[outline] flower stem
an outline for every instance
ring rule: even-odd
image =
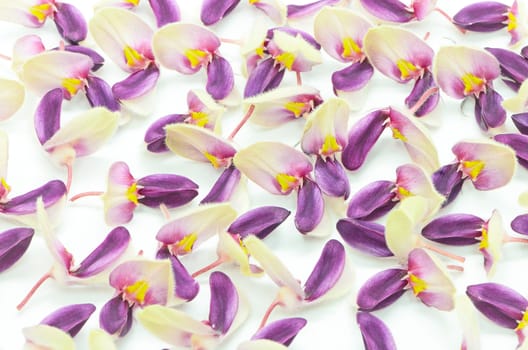
[[[461,256],[448,252],[442,249],[435,246],[429,245],[428,243],[422,242],[421,241],[421,246],[426,249],[430,250],[444,256],[459,262],[463,263],[465,262],[465,258]]]
[[[503,241],[506,243],[528,243],[528,238],[525,238],[515,237],[507,235],[507,236],[503,238]]]
[[[0,59],[5,59],[3,60],[11,61],[12,59],[11,57],[0,53]]]
[[[66,166],[67,170],[67,175],[66,188],[68,194],[69,192],[71,187],[73,176],[73,167],[72,162],[68,162],[64,164]]]
[[[52,270],[50,270],[41,277],[30,290],[24,298],[16,307],[19,311],[24,307],[31,298],[33,295],[44,282],[51,277],[52,277]]]
[[[220,265],[226,261],[223,257],[218,257],[217,260],[216,260],[202,268],[191,274],[193,275],[190,275],[194,278],[195,278],[200,275],[211,270]]]
[[[241,40],[225,38],[220,38],[220,41],[224,43],[232,44],[242,46],[243,44],[243,42]]]
[[[253,113],[255,106],[254,104],[251,104],[248,110],[241,121],[239,123],[231,133],[228,138],[230,140],[231,140],[235,137],[238,132],[245,124],[249,119]]]
[[[463,272],[464,270],[464,268],[462,266],[449,264],[450,265],[446,265],[446,268],[454,271]]]
[[[463,34],[467,33],[466,32],[466,30],[462,28],[461,28],[454,23],[452,18],[446,12],[439,8],[437,8],[433,9],[444,17],[450,22],[454,24],[457,29]]]
[[[302,85],[302,77],[300,72],[296,72],[296,75],[297,85],[300,86]]]
[[[159,206],[160,209],[166,221],[170,220],[170,213],[165,203],[161,203]]]
[[[433,95],[438,92],[439,88],[437,87],[432,87],[430,88],[424,92],[417,102],[410,108],[410,112],[413,114],[419,109],[420,109],[427,100]]]
[[[89,191],[87,192],[83,192],[75,195],[70,198],[70,201],[76,201],[76,200],[84,197],[95,196],[100,196],[104,194],[104,192],[100,191]]]
[[[262,319],[258,329],[260,330],[261,329],[265,326],[273,310],[278,306],[282,305],[282,304],[279,300],[275,299],[270,305],[267,309]]]

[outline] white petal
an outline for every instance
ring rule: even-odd
[[[41,349],[62,350],[75,350],[75,343],[69,334],[58,328],[46,325],[37,325],[25,328],[22,331],[27,341],[37,346]]]
[[[4,120],[8,118],[17,112],[24,102],[25,92],[24,86],[18,82],[14,80],[0,79],[0,120]]]
[[[93,329],[89,335],[89,350],[117,350],[117,348],[112,337],[107,333],[101,329]]]

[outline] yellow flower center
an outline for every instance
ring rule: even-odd
[[[185,51],[185,55],[189,62],[192,68],[195,68],[202,64],[206,59],[209,55],[209,53],[205,51],[197,49],[189,49]]]
[[[414,65],[414,64],[409,61],[403,59],[399,59],[396,63],[397,66],[400,71],[401,75],[401,79],[406,79],[410,77],[416,75],[414,74],[420,70]]]
[[[217,157],[208,152],[204,152],[204,155],[210,162],[213,166],[215,168],[219,168],[222,164],[221,160]]]
[[[508,18],[507,24],[508,22],[507,30],[510,31],[517,29],[518,25],[517,18],[512,12],[508,12],[507,16]]]
[[[126,62],[129,67],[135,68],[139,68],[144,67],[147,60],[143,55],[133,48],[129,46],[125,46],[123,50]]]
[[[78,78],[64,78],[62,81],[62,85],[64,89],[68,92],[70,96],[73,96],[82,88],[83,84],[83,80]]]
[[[391,130],[392,130],[393,138],[401,140],[404,142],[406,142],[408,141],[407,137],[406,137],[396,128],[392,127]]]
[[[409,274],[409,282],[411,285],[413,292],[415,296],[419,295],[422,292],[427,289],[427,283],[422,279],[413,274]]]
[[[485,80],[479,77],[478,77],[471,73],[466,73],[461,78],[464,85],[464,95],[468,95],[472,93],[477,93],[481,91],[485,85]]]
[[[336,138],[332,135],[327,135],[321,148],[320,153],[323,155],[328,155],[332,154],[341,150],[341,147],[337,142]]]
[[[39,22],[39,23],[43,23],[46,19],[52,12],[52,8],[51,4],[45,3],[43,4],[35,5],[31,7],[30,6],[29,12],[35,17],[36,17]]]
[[[176,245],[187,253],[189,253],[192,249],[194,244],[197,239],[197,234],[195,233],[191,233],[189,234],[184,236]]]
[[[463,161],[462,164],[466,174],[474,181],[479,175],[481,173],[485,166],[485,162],[478,160],[473,160],[469,161]]]
[[[196,126],[204,127],[208,122],[208,114],[204,112],[199,112],[191,111],[190,114],[191,119],[193,120],[193,124],[198,125]]]
[[[296,58],[294,54],[289,52],[285,52],[275,57],[275,60],[280,63],[289,70],[291,70],[294,63],[295,59]]]
[[[299,118],[304,112],[305,107],[305,103],[303,102],[289,101],[291,102],[287,102],[284,106],[285,109],[293,113],[295,117],[295,118]]]
[[[397,189],[397,194],[398,198],[402,199],[405,198],[409,197],[413,195],[410,191],[405,188],[401,186],[398,186]]]
[[[251,5],[259,2],[261,0],[249,0],[249,4],[251,4]]]
[[[517,331],[521,330],[528,325],[528,309],[523,313],[523,317],[522,318],[519,322],[516,328],[515,327],[515,331]]]
[[[255,53],[260,57],[264,57],[265,53],[265,49],[263,45],[259,46],[259,47],[255,49]]]
[[[139,5],[139,1],[141,0],[125,0],[125,2],[127,2],[131,4],[136,7],[137,6]]]
[[[124,292],[126,293],[127,300],[128,299],[134,300],[141,305],[144,303],[146,294],[147,294],[149,287],[148,281],[140,280],[138,281],[137,281],[133,284],[124,288]]]
[[[288,174],[282,173],[281,173],[276,176],[276,179],[279,184],[281,188],[281,192],[285,193],[290,191],[290,190],[298,185],[299,181],[300,180],[296,177]]]
[[[138,200],[137,185],[135,182],[130,186],[129,186],[126,192],[126,198],[130,201],[137,205],[139,204]]]
[[[343,51],[341,55],[344,59],[352,57],[362,53],[361,49],[357,43],[351,38],[348,37],[343,39],[342,43],[343,47]]]

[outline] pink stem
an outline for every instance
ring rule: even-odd
[[[170,220],[170,213],[165,203],[161,203],[159,207],[164,217],[167,221]]]
[[[254,109],[255,109],[255,105],[251,104],[247,112],[244,116],[243,118],[231,133],[228,138],[230,140],[231,140],[235,137],[238,132],[245,124],[249,119],[253,113]]]
[[[226,261],[223,257],[219,257],[218,259],[209,264],[193,273],[192,274],[191,276],[194,278],[217,267]]]
[[[242,46],[243,44],[241,40],[225,38],[220,38],[220,41],[224,43],[232,44]]]
[[[430,31],[426,32],[424,36],[423,41],[427,41],[428,40],[430,36],[430,32],[428,32]]]
[[[75,195],[70,198],[70,201],[76,201],[76,200],[84,197],[95,196],[100,196],[104,194],[104,192],[100,191],[89,191],[87,192],[83,192]]]
[[[453,20],[450,15],[449,16],[446,12],[439,8],[437,8],[433,9],[444,17],[450,22],[454,24],[457,29],[463,34],[467,33],[466,32],[466,30],[460,27],[453,23]]]
[[[296,72],[297,85],[300,86],[302,85],[302,79],[301,74],[300,72]]]
[[[16,307],[19,311],[24,307],[33,295],[44,282],[51,277],[52,277],[52,271],[50,270],[39,279],[27,294],[24,298]]]
[[[523,238],[517,237],[507,236],[503,238],[503,241],[506,243],[528,243],[528,238]]]
[[[65,165],[67,169],[67,180],[66,185],[67,193],[69,193],[71,187],[73,175],[73,166],[71,162],[67,162]]]
[[[270,305],[267,309],[263,317],[259,326],[259,330],[263,328],[266,324],[273,310],[278,306],[282,305],[282,304],[279,300],[275,299]]]
[[[0,58],[8,61],[11,61],[12,59],[11,57],[0,53]]]
[[[413,114],[434,94],[438,92],[439,88],[437,87],[431,87],[423,93],[419,100],[410,108],[410,112]]]
[[[455,265],[446,265],[447,268],[454,271],[463,272],[464,270],[465,269],[461,266]]]
[[[65,44],[64,40],[60,40],[59,45],[59,49],[60,51],[64,51],[65,49]]]
[[[465,258],[461,256],[448,252],[442,249],[435,246],[430,245],[424,242],[421,242],[421,246],[426,249],[430,250],[444,256],[459,262],[463,263],[465,262]]]

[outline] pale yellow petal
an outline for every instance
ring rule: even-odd
[[[17,112],[22,105],[24,101],[25,95],[25,91],[24,86],[17,81],[13,80],[5,79],[0,79],[0,120],[4,120],[10,117]]]
[[[41,324],[35,326],[24,328],[22,331],[27,341],[32,344],[42,349],[53,350],[75,350],[75,344],[71,336],[67,333],[58,328]]]

